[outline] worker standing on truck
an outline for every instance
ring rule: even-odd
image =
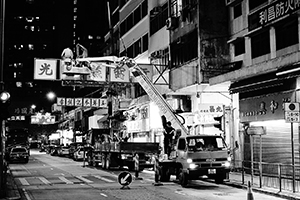
[[[172,126],[171,122],[169,120],[166,124],[164,133],[164,148],[165,154],[167,154],[169,158],[171,151],[171,147],[173,143],[172,139],[175,134],[175,130]]]

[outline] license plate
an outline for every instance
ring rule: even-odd
[[[208,169],[208,174],[216,174],[216,169]]]

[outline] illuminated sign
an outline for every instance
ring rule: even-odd
[[[107,108],[107,99],[105,98],[72,98],[58,97],[57,100],[57,105],[60,106],[67,106],[84,107],[88,107],[103,108]]]
[[[31,116],[31,124],[45,124],[43,125],[50,124],[54,124],[55,122],[55,116],[53,116],[48,113],[44,114],[38,113],[38,114]]]

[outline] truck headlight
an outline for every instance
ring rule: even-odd
[[[199,165],[197,165],[193,163],[189,164],[189,166],[190,169],[194,169]]]
[[[221,165],[225,167],[228,168],[231,166],[230,162],[227,161]]]
[[[194,161],[192,159],[188,158],[187,161],[187,163],[192,163]]]

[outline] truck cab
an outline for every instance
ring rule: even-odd
[[[231,158],[227,146],[223,138],[219,135],[190,135],[186,136],[183,136],[178,139],[177,144],[175,148],[175,154],[173,158],[166,161],[161,161],[161,180],[164,181],[169,179],[171,174],[176,175],[179,182],[182,186],[186,186],[189,180],[195,180],[203,178],[207,178],[214,179],[216,183],[222,183],[225,178],[226,180],[226,174],[230,171],[231,163],[230,164]]]

